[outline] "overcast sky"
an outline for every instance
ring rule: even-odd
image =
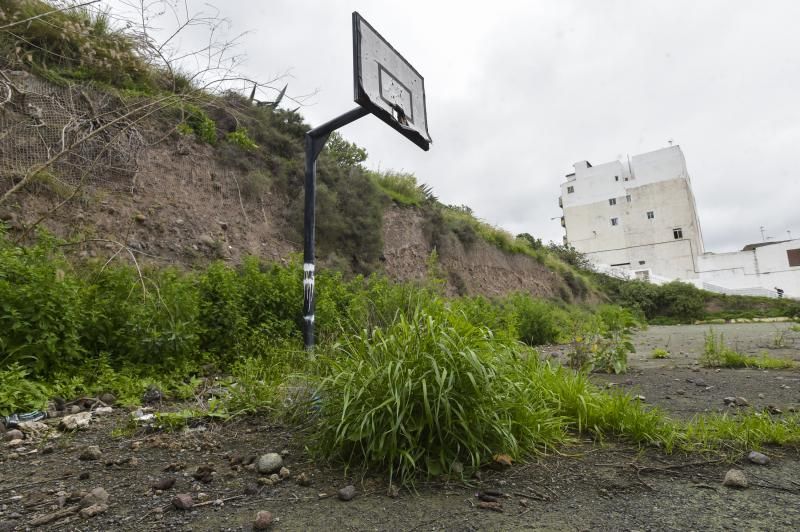
[[[425,78],[429,129],[435,143],[425,153],[371,115],[340,131],[369,152],[368,166],[414,172],[444,203],[469,205],[480,218],[515,233],[526,231],[545,240],[561,241],[558,201],[559,185],[578,159],[601,163],[665,147],[671,139],[684,151],[692,181],[707,251],[730,251],[761,239],[760,226],[773,238],[800,237],[800,36],[800,2],[792,1],[493,1],[218,0],[211,0],[237,31],[250,30],[239,49],[248,57],[242,70],[262,80],[290,69],[289,92],[297,94],[320,91],[301,112],[315,126],[353,107],[351,11],[356,10],[399,50]],[[188,0],[195,9],[204,9],[200,0]]]

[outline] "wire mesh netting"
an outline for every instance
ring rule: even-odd
[[[146,143],[139,129],[123,118],[127,112],[125,104],[114,96],[80,85],[58,86],[23,71],[3,70],[0,79],[0,101],[4,102],[0,111],[0,188],[7,189],[38,165],[43,165],[58,158],[41,171],[51,178],[71,187],[81,186],[86,189],[98,186],[114,190],[130,190],[134,185],[139,154]]]

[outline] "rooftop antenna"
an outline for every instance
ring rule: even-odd
[[[667,140],[669,141],[668,142],[669,146],[673,146],[673,139],[671,138]]]
[[[765,228],[764,226],[760,226],[760,230],[761,234],[762,242],[766,241],[765,236]]]

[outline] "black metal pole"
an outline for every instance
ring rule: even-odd
[[[303,289],[304,294],[303,307],[303,331],[304,345],[307,350],[311,350],[314,345],[315,297],[315,209],[316,187],[316,161],[330,134],[337,129],[358,119],[369,113],[365,108],[358,107],[322,125],[307,132],[305,139],[305,187],[304,210],[304,244]]]

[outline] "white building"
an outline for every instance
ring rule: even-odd
[[[777,296],[777,287],[782,289],[786,296],[800,298],[800,240],[756,244],[734,253],[706,253],[694,198],[684,156],[677,145],[635,156],[624,162],[616,161],[593,166],[587,161],[578,162],[561,187],[559,203],[563,210],[562,224],[566,232],[564,240],[586,255],[602,270],[615,272],[619,275],[661,282],[677,279],[691,282],[699,287],[718,292]]]

